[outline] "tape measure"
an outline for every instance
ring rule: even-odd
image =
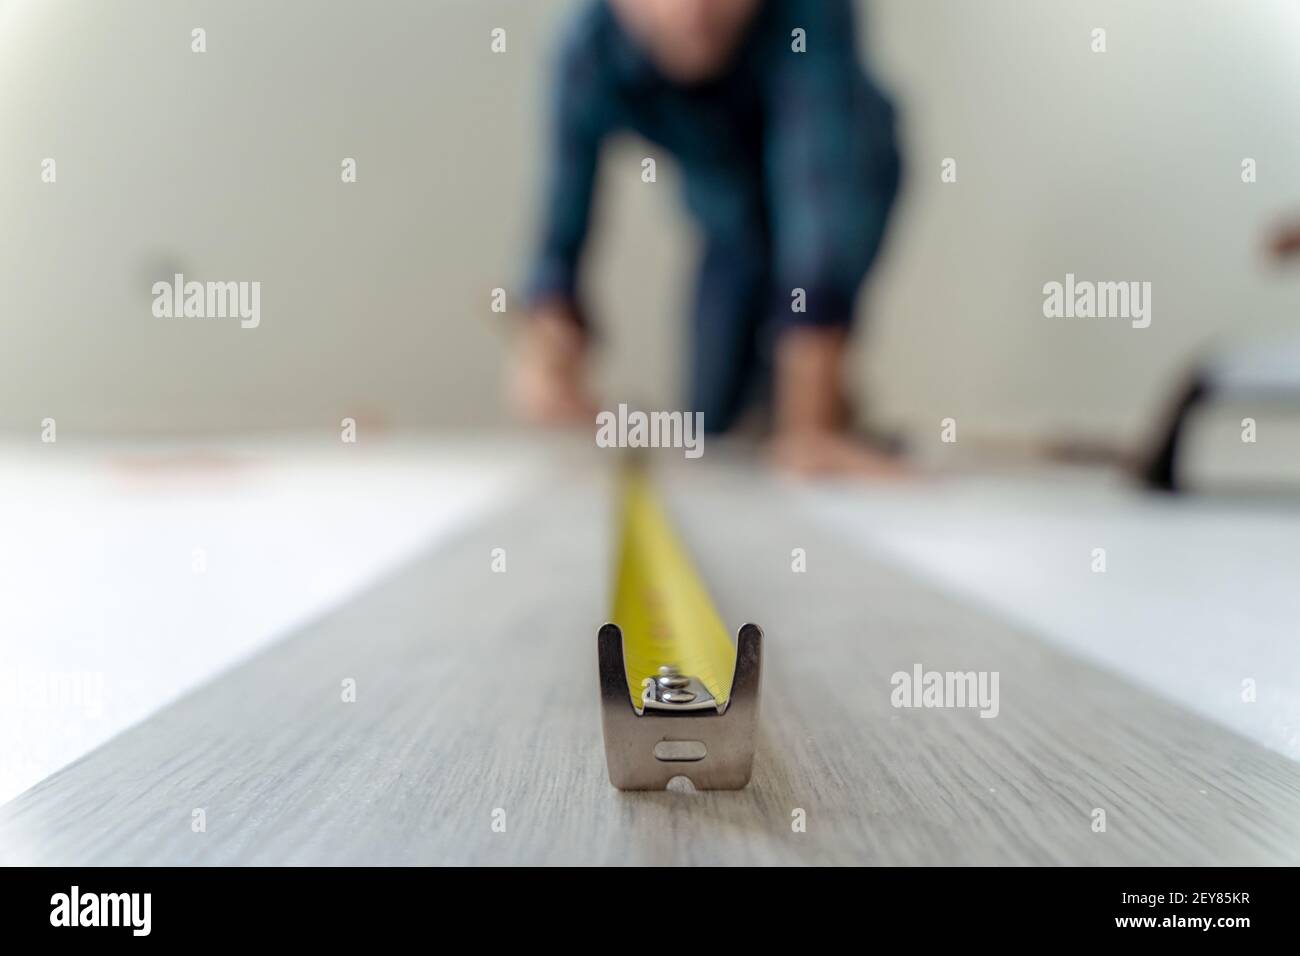
[[[604,734],[611,782],[621,789],[663,789],[674,776],[686,776],[697,789],[735,789],[745,786],[750,777],[761,665],[762,630],[755,624],[742,625],[733,644],[704,583],[654,493],[649,473],[637,464],[629,464],[621,476],[619,495],[618,545],[611,620],[598,631],[598,648]]]

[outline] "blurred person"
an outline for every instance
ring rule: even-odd
[[[891,104],[869,79],[856,54],[855,22],[850,0],[599,0],[586,5],[566,32],[554,79],[550,164],[541,232],[528,284],[529,317],[511,373],[511,401],[522,416],[539,423],[591,422],[597,406],[586,384],[592,326],[576,292],[578,267],[588,227],[601,142],[612,133],[630,129],[675,155],[684,175],[684,200],[704,237],[691,321],[690,410],[702,412],[706,433],[728,431],[756,399],[771,400],[774,456],[783,465],[806,472],[886,472],[891,463],[853,436],[843,377],[856,292],[877,257],[901,174]]]

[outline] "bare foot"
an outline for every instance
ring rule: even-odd
[[[777,468],[801,477],[853,477],[869,479],[896,479],[906,476],[906,470],[897,460],[872,449],[860,441],[844,433],[818,430],[779,434],[772,439],[771,458]]]
[[[529,318],[513,360],[509,378],[509,402],[516,415],[532,424],[551,425],[569,425],[593,422],[597,407],[586,386],[586,342],[579,327],[564,315],[553,311],[544,311]]]

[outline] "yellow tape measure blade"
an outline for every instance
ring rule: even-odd
[[[613,620],[622,629],[629,690],[634,706],[640,707],[643,682],[658,675],[661,665],[675,667],[681,674],[697,678],[722,706],[730,695],[737,651],[683,545],[674,533],[645,473],[633,468],[623,478],[621,514],[621,539],[613,606]]]

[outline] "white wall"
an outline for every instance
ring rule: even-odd
[[[61,439],[73,433],[335,426],[344,414],[407,425],[501,422],[499,387],[506,322],[487,308],[493,286],[518,287],[540,173],[542,59],[570,3],[474,0],[375,3],[0,1],[0,428],[37,434],[42,417],[56,417]],[[903,107],[909,177],[894,236],[865,298],[860,376],[872,415],[926,430],[947,414],[980,431],[1066,426],[1134,434],[1189,354],[1216,333],[1274,329],[1300,319],[1300,274],[1263,267],[1260,230],[1300,201],[1300,8],[1288,1],[1035,3],[1012,0],[879,0],[868,11],[875,68]],[[592,286],[609,331],[607,382],[646,403],[674,404],[682,307],[687,298],[694,239],[679,210],[670,167],[653,188],[639,182],[640,146],[626,142],[609,157]],[[197,279],[258,279],[263,285],[261,328],[152,318],[150,284],[179,270]],[[1153,326],[1044,319],[1041,286],[1071,271],[1084,278],[1153,281]],[[488,52],[491,27],[508,28],[508,54]],[[340,184],[339,161],[356,156],[360,182]],[[1258,159],[1259,182],[1240,183],[1241,157]],[[939,162],[958,159],[958,183],[940,184]],[[190,53],[190,29],[207,29],[208,53]],[[1090,53],[1090,30],[1106,27],[1108,52]],[[58,184],[40,182],[40,161],[57,159]]]
[[[1288,1],[1228,3],[1200,0],[1051,3],[998,0],[975,3],[923,1],[876,3],[872,38],[880,66],[906,107],[910,184],[887,265],[868,302],[874,328],[864,366],[881,415],[936,427],[939,416],[951,414],[993,431],[1064,425],[1133,435],[1162,406],[1172,378],[1197,349],[1220,335],[1300,328],[1300,268],[1288,274],[1270,266],[1261,251],[1262,233],[1283,213],[1300,214],[1300,6]],[[1096,280],[1151,280],[1153,323],[1140,331],[1121,321],[1044,319],[1042,285],[1070,273]],[[958,183],[939,183],[942,158],[958,158]],[[1241,183],[1242,157],[1258,160],[1258,182]],[[1091,53],[1091,30],[1106,29],[1107,52]]]

